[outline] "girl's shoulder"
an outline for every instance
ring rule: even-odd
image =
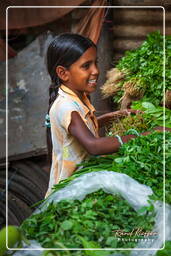
[[[73,108],[80,109],[81,105],[75,100],[69,97],[67,97],[63,98],[59,96],[58,98],[57,96],[57,98],[54,103],[55,103],[54,106],[56,108],[58,107],[60,109],[68,109],[72,108],[71,109]]]
[[[62,115],[64,116],[70,112],[75,111],[82,113],[82,109],[78,102],[72,99],[68,98],[63,98],[59,96],[54,102],[50,110],[50,115],[52,116],[56,116],[57,118],[57,116],[61,117]]]
[[[71,121],[71,113],[74,111],[78,112],[82,117],[83,113],[83,110],[82,110],[77,102],[71,99],[60,99],[60,97],[57,99],[56,99],[51,108],[49,113],[50,117],[50,121],[51,123],[55,123],[57,127],[65,127],[66,131],[68,128],[68,126]]]

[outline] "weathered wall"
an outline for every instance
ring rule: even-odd
[[[112,12],[113,12],[112,27],[111,32],[112,30],[114,36],[113,40],[114,58],[114,64],[117,63],[118,59],[122,56],[126,50],[134,49],[139,46],[146,37],[148,33],[158,30],[162,33],[164,33],[164,26],[166,35],[171,35],[171,4],[167,1],[155,1],[155,6],[153,1],[138,1],[140,0],[134,1],[118,0],[112,2],[113,7]],[[131,7],[135,5],[137,7]]]

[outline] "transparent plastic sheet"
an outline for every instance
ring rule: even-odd
[[[115,172],[111,171],[107,171],[103,171],[95,172],[84,174],[79,177],[75,179],[68,185],[64,188],[51,194],[46,200],[34,213],[36,214],[45,210],[52,201],[56,203],[62,200],[67,199],[76,200],[74,199],[83,200],[86,195],[94,192],[102,188],[106,193],[116,194],[120,194],[123,198],[127,200],[130,205],[136,210],[140,209],[141,207],[149,205],[147,201],[149,196],[153,193],[150,187],[148,187],[137,182],[137,181],[125,174]]]
[[[24,243],[23,244],[23,248],[28,250],[19,250],[17,251],[13,254],[11,255],[16,256],[42,256],[42,254],[44,250],[40,244],[37,241],[33,240],[28,241],[30,242],[30,245],[28,245]],[[37,249],[41,249],[39,250],[37,250]],[[34,249],[35,249],[36,249],[35,251]]]
[[[35,214],[45,210],[52,201],[56,202],[56,203],[64,199],[68,199],[75,200],[73,199],[83,200],[86,195],[95,192],[101,188],[107,193],[115,194],[119,194],[128,201],[131,206],[136,210],[137,210],[144,206],[148,206],[148,196],[152,194],[151,188],[145,185],[140,184],[135,180],[131,178],[126,174],[116,173],[112,171],[98,171],[100,172],[95,172],[81,175],[80,177],[74,180],[68,185],[64,188],[57,191],[50,195],[46,200],[34,213]],[[153,232],[158,232],[159,237],[155,240],[148,242],[147,241],[138,243],[136,247],[131,250],[130,256],[152,256],[156,254],[156,250],[143,250],[143,248],[161,248],[163,243],[163,205],[160,201],[155,203],[156,215],[155,224]],[[19,251],[13,254],[16,256],[42,256],[42,252],[43,248],[35,241],[29,241],[31,242],[30,246],[24,246],[24,248],[32,248],[33,251]],[[171,240],[171,229],[169,225],[171,222],[171,206],[165,204],[165,228],[166,240]],[[114,253],[108,255],[110,256],[123,256],[125,255],[116,250]],[[34,249],[39,247],[40,251],[34,251]],[[142,248],[142,250],[136,250],[136,248]]]

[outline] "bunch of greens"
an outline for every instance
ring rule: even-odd
[[[134,140],[130,140],[129,143],[125,144],[121,147],[120,152],[121,157],[115,158],[114,163],[114,167],[115,171],[122,172],[127,174],[141,183],[151,187],[154,193],[151,198],[158,200],[163,200],[163,188],[164,166],[165,163],[165,169],[166,185],[165,183],[166,201],[167,203],[171,204],[171,194],[170,196],[171,179],[171,133],[167,132],[166,135],[165,142],[164,144],[163,137],[163,133],[155,132],[146,136],[140,136]],[[165,146],[165,160],[163,153]]]
[[[117,64],[116,68],[122,72],[127,71],[126,75],[124,80],[120,82],[120,86],[123,86],[122,90],[118,91],[117,95],[113,98],[116,103],[124,93],[124,84],[133,81],[137,80],[138,87],[145,90],[144,96],[144,100],[152,102],[157,107],[162,100],[164,81],[163,83],[164,76],[163,72],[164,68],[164,58],[165,60],[165,83],[166,89],[171,90],[171,36],[166,36],[165,41],[165,59],[164,56],[164,40],[162,36],[159,31],[155,31],[157,32],[150,33],[147,38],[140,47],[134,50],[127,51],[124,57],[120,59],[119,63]]]
[[[166,196],[166,202],[171,204],[171,196],[170,192],[171,182],[171,133],[166,131],[165,136],[165,144],[163,138],[163,133],[154,131],[150,134],[146,136],[140,136],[136,138],[131,140],[127,143],[122,145],[118,153],[112,155],[108,155],[104,157],[92,157],[87,161],[81,164],[83,168],[74,173],[72,176],[62,181],[58,184],[54,186],[54,192],[64,187],[68,184],[74,179],[85,173],[96,171],[108,170],[123,173],[125,173],[139,182],[146,185],[150,186],[154,192],[153,199],[159,200],[163,200],[163,172],[165,166],[165,172],[166,182],[165,186]],[[165,159],[163,152],[165,147]]]
[[[156,126],[163,126],[165,120],[165,127],[171,128],[171,110],[164,107],[159,107],[161,106],[155,107],[152,103],[148,102],[138,101],[133,103],[132,108],[137,110],[141,110],[144,112],[143,116],[147,124],[149,124],[149,128],[152,128]]]
[[[86,196],[84,200],[81,201],[77,200],[63,200],[55,204],[55,202],[50,204],[48,208],[43,212],[32,216],[25,220],[21,227],[28,239],[36,239],[43,247],[54,248],[112,248],[134,248],[137,242],[131,240],[144,238],[144,236],[135,232],[132,233],[132,236],[126,234],[122,236],[118,233],[118,229],[124,232],[130,232],[134,230],[140,229],[145,232],[150,231],[153,229],[155,215],[152,206],[148,207],[148,211],[143,215],[138,213],[122,198],[118,195],[113,195],[105,193],[103,190],[99,190]],[[103,254],[100,250],[98,255],[109,255],[109,251],[103,252]],[[122,237],[126,240],[117,239]]]
[[[150,130],[151,126],[149,121],[144,118],[143,114],[139,113],[141,114],[131,115],[129,115],[126,117],[119,118],[116,120],[110,123],[106,128],[106,136],[113,136],[118,135],[120,136],[125,135],[125,134],[128,130],[133,128],[137,130],[139,132],[143,132],[149,130]]]
[[[143,132],[147,130],[151,130],[153,128],[157,126],[164,126],[170,128],[171,128],[171,110],[167,108],[158,106],[158,107],[154,106],[152,103],[148,102],[144,102],[141,100],[142,101],[137,101],[132,103],[132,109],[139,110],[140,110],[144,113],[140,113],[135,115],[130,115],[126,117],[122,118],[117,118],[119,119],[114,121],[107,127],[106,128],[106,135],[109,136],[114,136],[117,134],[121,136],[125,134],[128,130],[133,128],[137,130],[139,132]]]

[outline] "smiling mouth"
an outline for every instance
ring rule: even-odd
[[[89,80],[88,83],[88,84],[92,85],[96,85],[97,84],[97,80],[95,79],[91,79],[93,80]]]

